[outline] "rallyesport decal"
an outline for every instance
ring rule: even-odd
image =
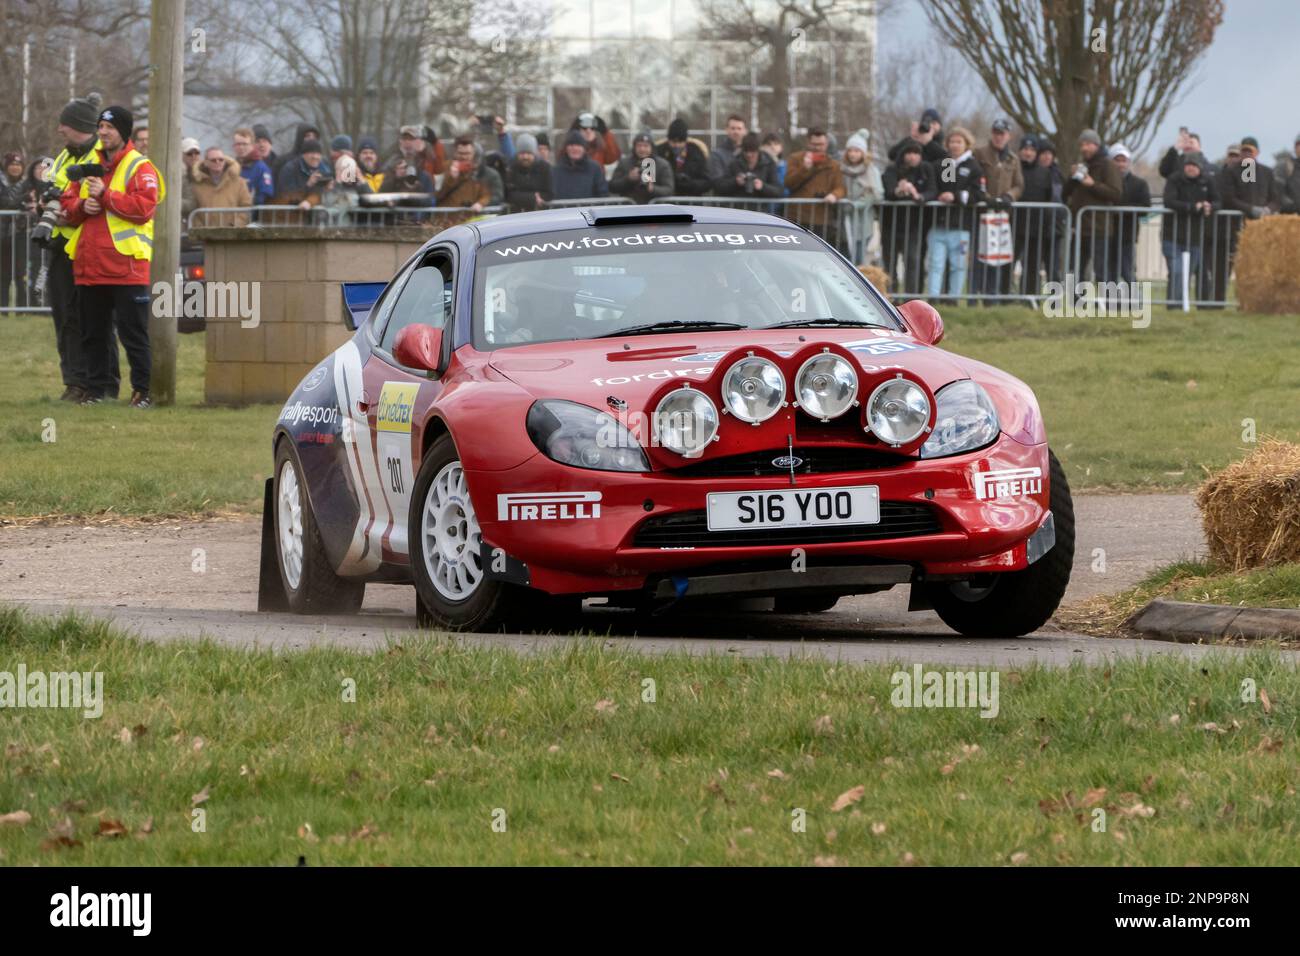
[[[497,494],[498,520],[505,521],[596,519],[600,517],[600,504],[603,492],[595,491],[581,492],[550,492]]]
[[[387,536],[387,543],[395,552],[409,554],[408,527],[404,517],[409,514],[411,491],[414,481],[411,434],[414,407],[419,389],[419,383],[385,382],[381,388],[376,414],[376,447],[383,483],[383,494],[393,515],[403,517],[395,521]]]
[[[977,500],[991,500],[1037,494],[1042,492],[1042,471],[1037,467],[974,472],[974,486]]]
[[[312,405],[298,401],[291,404],[287,404],[282,410],[279,420],[290,425],[302,424],[319,425],[332,425],[339,421],[339,410],[337,406]]]
[[[762,233],[708,233],[697,230],[693,232],[673,233],[661,233],[602,236],[585,236],[575,239],[520,244],[491,250],[496,256],[505,258],[594,249],[658,246],[671,244],[728,245],[733,246],[756,245],[782,245],[803,246],[802,236],[794,232]]]

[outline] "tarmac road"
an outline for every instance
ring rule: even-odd
[[[172,640],[208,636],[224,644],[294,649],[324,642],[360,649],[378,647],[415,629],[413,589],[404,586],[370,585],[362,612],[355,616],[322,618],[255,613],[260,520],[254,518],[156,525],[0,527],[0,600],[52,613],[75,607],[112,619],[147,640]],[[812,655],[848,661],[892,660],[1004,666],[1038,662],[1060,666],[1079,659],[1092,662],[1120,655],[1173,654],[1195,657],[1220,649],[1171,643],[1097,639],[1052,626],[1018,640],[974,641],[956,636],[931,612],[907,613],[908,587],[885,593],[844,598],[830,613],[781,616],[768,611],[651,617],[620,611],[588,608],[583,627],[612,646],[621,645],[652,653],[673,649],[701,653]],[[1198,515],[1189,496],[1163,495],[1081,495],[1076,498],[1078,532],[1075,569],[1066,602],[1125,589],[1154,568],[1204,550]],[[512,647],[524,652],[573,640],[567,636],[465,635],[462,640]]]

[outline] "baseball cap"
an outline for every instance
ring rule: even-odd
[[[1227,155],[1240,155],[1241,151],[1241,144],[1237,143],[1229,144],[1226,151]]]
[[[1004,118],[1001,118],[994,121],[991,128],[993,132],[1010,132],[1012,127],[1010,121]]]
[[[417,125],[405,125],[400,128],[399,133],[399,137],[405,137],[422,138],[422,129]]]
[[[1122,144],[1115,144],[1110,151],[1112,156],[1122,156],[1128,159],[1132,160],[1132,152],[1127,146],[1121,143]]]
[[[579,128],[594,128],[596,124],[595,117],[591,112],[584,112],[579,114],[577,119]]]
[[[1255,149],[1257,152],[1259,149],[1259,144],[1257,139],[1252,136],[1244,136],[1241,141],[1241,146],[1244,148],[1248,146]]]
[[[181,140],[181,150],[183,154],[191,152],[196,152],[201,151],[200,143],[196,138],[188,137]]]

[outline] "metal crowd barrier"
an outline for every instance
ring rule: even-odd
[[[50,314],[50,308],[46,301],[46,277],[48,265],[48,251],[30,240],[30,234],[39,216],[22,210],[2,210],[0,214],[0,312]]]
[[[1231,289],[1231,272],[1244,216],[1237,210],[1218,210],[1212,213],[1173,210],[1160,206],[1145,207],[1085,206],[1077,212],[1073,254],[1076,278],[1107,286],[1106,297],[1111,299],[1117,290],[1123,296],[1134,283],[1150,283],[1156,293],[1151,299],[1173,308],[1220,308],[1237,305]],[[1151,270],[1152,255],[1142,256],[1139,245],[1157,242],[1163,264]],[[1158,232],[1142,229],[1143,223],[1158,222]],[[1139,273],[1139,265],[1146,265],[1145,274]]]

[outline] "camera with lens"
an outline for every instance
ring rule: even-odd
[[[928,122],[923,121],[919,123],[917,128],[919,133],[924,134],[929,134],[931,127]]]
[[[67,177],[70,181],[78,181],[91,177],[104,177],[108,173],[101,163],[92,163],[68,165],[65,170]]]
[[[37,200],[41,211],[37,223],[33,228],[30,237],[32,242],[43,247],[49,244],[54,230],[59,224],[61,190],[53,183],[46,182]],[[69,180],[74,182],[95,176],[102,177],[107,174],[103,164],[94,162],[70,165],[64,169]]]
[[[756,174],[752,172],[746,172],[744,175],[744,183],[743,187],[746,193],[751,193],[755,191],[755,181],[757,178]]]

